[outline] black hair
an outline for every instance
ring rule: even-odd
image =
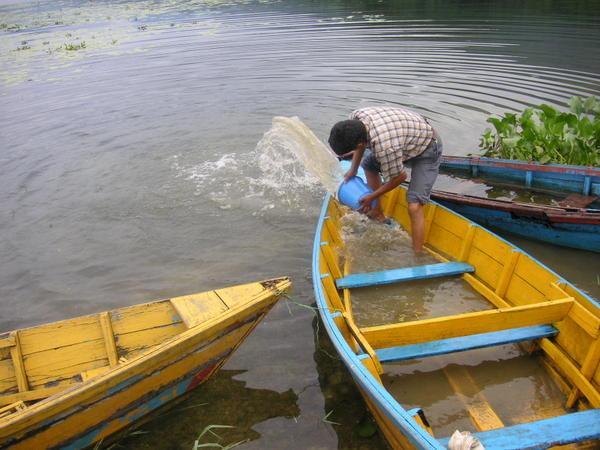
[[[357,147],[359,143],[368,143],[368,134],[365,125],[359,120],[354,119],[352,120],[346,120],[338,122],[332,127],[328,142],[336,154],[341,155],[353,150]]]

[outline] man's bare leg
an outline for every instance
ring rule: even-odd
[[[365,170],[365,174],[367,179],[367,183],[370,188],[374,191],[381,187],[382,183],[381,177],[379,173]],[[384,222],[386,218],[382,211],[379,199],[376,200],[376,205],[368,214],[371,218],[380,222]]]
[[[413,249],[416,254],[419,254],[423,252],[424,236],[424,232],[425,224],[423,206],[419,203],[408,203],[408,210],[410,217],[412,229],[412,239]]]

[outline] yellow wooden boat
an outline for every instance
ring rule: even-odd
[[[128,426],[141,417],[199,385],[220,368],[291,284],[288,278],[275,279],[142,304],[10,332],[0,335],[0,446],[18,449],[68,448],[76,449],[87,447]]]
[[[341,227],[348,210],[329,194],[324,202],[317,228],[313,251],[313,280],[316,299],[324,326],[390,446],[395,449],[446,449],[450,436],[435,436],[427,421],[427,408],[404,407],[400,393],[393,396],[381,380],[389,362],[424,360],[435,356],[434,365],[447,354],[514,343],[535,353],[546,376],[557,384],[564,396],[555,415],[547,411],[521,423],[505,422],[492,403],[479,394],[478,386],[470,384],[468,376],[448,381],[458,399],[466,399],[461,416],[471,423],[471,431],[487,449],[538,449],[567,444],[600,449],[600,306],[598,302],[569,283],[524,252],[480,226],[436,203],[426,205],[426,250],[438,262],[412,267],[402,267],[402,261],[398,261],[398,269],[353,274],[346,255],[348,241]],[[406,289],[415,283],[434,283],[433,277],[459,277],[456,282],[481,299],[484,309],[447,316],[361,326],[353,311],[353,303],[359,288],[395,283],[408,283],[370,292],[386,294],[386,289]],[[401,187],[386,194],[381,203],[386,215],[392,217],[410,233],[405,189]],[[454,357],[451,366],[468,375],[469,368]],[[517,404],[521,401],[520,392],[505,392]],[[428,386],[421,381],[422,397],[431,399]],[[522,405],[522,411],[529,411],[530,405]]]

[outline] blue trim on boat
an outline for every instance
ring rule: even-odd
[[[474,267],[469,264],[460,262],[449,262],[388,270],[384,271],[367,273],[352,274],[336,280],[337,289],[346,289],[372,286],[385,285],[394,283],[448,276],[458,275],[469,272],[474,272]]]
[[[331,194],[326,194],[317,225],[313,244],[312,277],[316,300],[322,321],[328,334],[342,361],[351,374],[355,382],[371,400],[390,420],[394,426],[398,427],[406,438],[418,449],[430,449],[445,450],[446,446],[443,446],[420,426],[371,374],[363,365],[347,343],[330,315],[326,313],[328,309],[320,279],[319,260],[320,238],[329,203],[332,198]],[[589,295],[565,281],[571,287],[578,292],[596,307],[600,309],[600,303]],[[521,250],[520,251],[563,282],[562,277],[532,256]],[[492,235],[513,249],[518,249],[505,239],[486,229]],[[436,202],[431,202],[450,213],[468,220],[463,216]]]
[[[484,333],[421,343],[387,348],[376,350],[376,353],[381,363],[418,359],[438,355],[465,351],[482,348],[537,339],[554,336],[558,333],[557,329],[550,325],[541,325],[537,326],[524,327],[494,332]]]
[[[486,227],[493,227],[519,236],[542,241],[557,245],[596,252],[600,252],[600,226],[583,224],[567,223],[550,224],[538,219],[515,216],[509,212],[489,208],[479,207],[441,200],[437,202],[458,213]]]
[[[366,368],[348,345],[337,326],[329,314],[324,313],[328,310],[322,286],[319,267],[320,241],[324,218],[331,198],[331,194],[327,194],[324,200],[317,226],[313,248],[312,270],[313,274],[313,285],[317,304],[319,308],[321,318],[326,330],[342,361],[351,374],[355,382],[380,410],[402,433],[416,448],[426,450],[444,450],[445,448],[416,422],[373,376]]]
[[[440,168],[445,169],[465,171],[475,177],[480,176],[488,176],[522,183],[527,187],[539,187],[579,193],[586,195],[600,195],[600,169],[590,167],[553,164],[539,164],[522,161],[480,157],[481,158],[443,159]],[[516,167],[504,167],[500,164],[509,164]]]
[[[516,425],[489,431],[474,433],[487,450],[525,450],[542,449],[550,447],[600,438],[600,409],[593,409],[528,423]],[[445,438],[438,441],[446,447],[450,438]]]

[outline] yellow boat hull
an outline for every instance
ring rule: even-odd
[[[585,294],[528,255],[492,233],[436,203],[426,204],[425,249],[440,263],[421,267],[400,268],[364,274],[353,274],[347,258],[341,219],[349,211],[333,197],[327,196],[318,222],[313,249],[313,281],[317,304],[325,328],[390,446],[396,449],[446,449],[447,439],[434,436],[423,411],[407,410],[384,387],[381,376],[385,371],[384,363],[425,357],[523,341],[534,341],[547,369],[565,394],[564,411],[546,422],[540,421],[505,427],[490,405],[480,398],[471,403],[466,412],[486,448],[521,448],[517,436],[526,436],[535,448],[541,448],[548,442],[580,442],[592,440],[590,449],[599,444],[600,426],[600,310],[598,302]],[[463,281],[490,303],[491,309],[442,317],[361,327],[355,322],[352,309],[352,290],[361,287],[430,278],[433,271],[450,272],[458,267]],[[394,218],[410,234],[411,228],[405,189],[397,188],[382,197],[382,207],[386,216]],[[468,372],[460,366],[453,374],[448,373],[448,380],[459,396],[473,387]],[[574,414],[563,414],[570,410],[580,411]]]
[[[5,386],[13,378],[15,384],[0,396],[0,446],[17,449],[68,448],[82,448],[92,445],[129,426],[147,414],[189,391],[208,379],[231,355],[290,285],[289,279],[283,278],[115,310],[108,313],[109,322],[106,326],[107,313],[60,322],[6,334],[5,341],[3,367],[13,362],[12,378],[8,369],[0,373]],[[46,358],[57,352],[66,362],[47,366],[46,378],[37,375],[43,370],[37,367],[39,352]],[[69,352],[68,346],[82,347],[91,342],[96,344],[98,355],[78,358]],[[59,391],[32,404],[27,399],[49,393],[55,389]],[[38,381],[53,377],[58,386],[40,385]],[[57,349],[47,348],[45,343],[54,340]],[[148,348],[139,348],[140,341],[153,343]],[[18,383],[20,365],[25,379]],[[108,328],[114,331],[112,337],[103,335]]]

